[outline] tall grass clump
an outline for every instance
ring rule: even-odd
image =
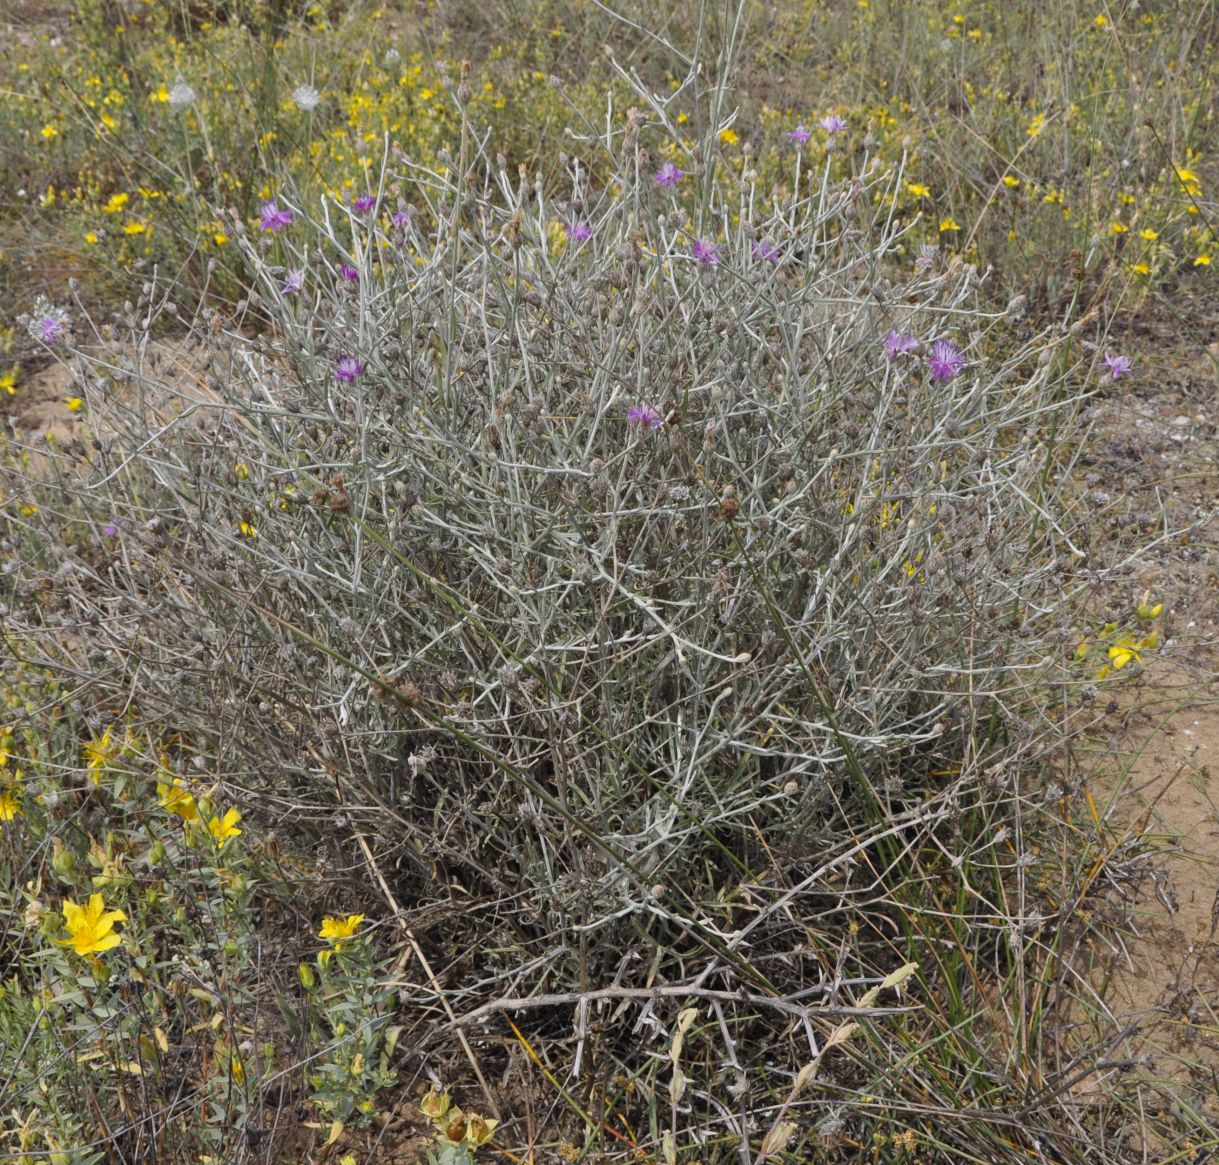
[[[396,924],[419,967],[392,981],[423,1066],[461,1061],[510,1117],[513,1100],[490,1087],[525,1051],[567,1106],[555,1126],[593,1151],[625,1144],[668,1161],[808,1155],[864,1143],[937,1161],[990,1160],[1057,1139],[1086,1161],[1086,1143],[1055,1118],[1036,1031],[1051,988],[1025,965],[1054,947],[1054,923],[1023,899],[1028,780],[1054,736],[1064,622],[1086,541],[1052,484],[1071,464],[1079,378],[1096,358],[1078,326],[1029,327],[1019,313],[979,307],[977,270],[933,252],[898,258],[903,229],[888,209],[907,175],[854,146],[845,180],[793,153],[789,195],[718,164],[728,105],[722,81],[701,95],[708,133],[685,151],[663,103],[642,93],[623,128],[575,143],[556,186],[506,165],[468,111],[465,73],[453,90],[462,133],[431,169],[388,147],[366,202],[300,197],[285,183],[262,208],[259,228],[217,208],[244,261],[248,290],[233,312],[193,318],[199,377],[186,389],[164,380],[146,354],[148,332],[177,311],[174,286],[149,277],[140,300],[97,326],[46,306],[28,324],[78,370],[96,448],[52,481],[9,467],[10,599],[27,655],[56,676],[92,664],[72,714],[81,723],[171,735],[184,756],[180,788],[241,804],[253,828],[275,826],[367,868],[361,911]],[[1009,1031],[987,990],[1020,990],[1021,1014]]]

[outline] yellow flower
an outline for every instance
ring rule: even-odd
[[[1112,233],[1117,234],[1127,233],[1129,229],[1125,224],[1116,221],[1111,223],[1110,230]]]
[[[251,538],[257,537],[257,529],[250,523],[244,520],[239,523],[239,531],[243,536]]]
[[[1144,263],[1133,264],[1131,270],[1138,275],[1146,276],[1150,274],[1151,270],[1150,266]]]
[[[208,830],[217,844],[218,848],[223,848],[227,841],[243,832],[237,825],[241,818],[241,814],[237,808],[231,808],[224,814],[223,819],[213,816],[208,823]]]
[[[735,144],[739,139],[735,131],[731,128],[726,128],[719,133],[719,138],[722,143],[729,145]]]
[[[146,232],[148,228],[144,223],[134,220],[126,223],[123,228],[123,233],[130,236],[141,234]]]
[[[218,246],[224,246],[229,240],[229,236],[221,231],[213,232],[212,238],[214,243]]]
[[[952,232],[959,231],[961,228],[954,218],[947,216],[940,221],[939,228],[939,232]]]
[[[120,748],[113,743],[111,733],[108,729],[100,739],[92,740],[85,742],[84,747],[88,770],[95,784],[99,783],[101,771],[109,767],[118,754]]]
[[[1028,135],[1032,137],[1038,136],[1044,127],[1045,123],[1045,116],[1042,114],[1037,114],[1032,120],[1028,128]]]
[[[152,103],[168,103],[169,99],[169,90],[165,84],[160,84],[157,89],[149,94],[149,101]]]
[[[1204,254],[1200,254],[1194,259],[1193,266],[1209,266],[1212,261],[1212,255],[1205,253]]]
[[[1102,13],[1096,16],[1094,20],[1094,24],[1099,27],[1105,27],[1108,23],[1108,17]]]
[[[56,126],[48,123],[41,128],[41,136],[46,140],[51,140],[58,136],[59,132]]]
[[[1139,662],[1140,658],[1138,650],[1132,642],[1122,642],[1109,648],[1108,655],[1113,671],[1121,670],[1131,662]]]
[[[184,788],[180,778],[174,778],[172,783],[157,782],[157,792],[161,799],[159,803],[161,808],[180,817],[185,822],[197,822],[199,818],[197,804],[192,794]]]
[[[342,940],[349,939],[354,936],[358,928],[365,918],[364,913],[349,915],[342,919],[335,917],[324,917],[321,929],[317,936],[332,944],[336,950],[341,950],[345,944]]]
[[[929,196],[931,192],[930,187],[924,184],[918,183],[906,182],[906,191],[911,195],[918,198],[924,198]]]
[[[1020,179],[1010,174],[1005,174],[1002,179],[1003,183],[1009,188],[1014,188],[1020,185]]]
[[[92,244],[96,244],[100,242],[100,236],[95,232],[91,231],[86,233],[84,237],[86,242]]]
[[[11,821],[22,813],[20,801],[16,793],[10,789],[2,789],[0,793],[0,822]]]
[[[129,195],[124,192],[120,192],[111,196],[109,200],[103,205],[102,210],[107,213],[117,213],[123,209],[129,201]]]
[[[1159,238],[1159,232],[1149,228],[1140,231],[1140,237],[1146,241],[1153,241]]]
[[[68,397],[65,401],[65,406],[71,411],[75,412],[80,410],[84,403],[83,398],[77,397]]]
[[[74,947],[78,954],[101,953],[118,945],[122,939],[113,930],[115,922],[127,922],[127,916],[120,910],[106,911],[102,894],[94,893],[86,906],[80,906],[65,898],[62,908],[65,927],[70,937],[65,940],[59,940],[62,945]]]
[[[0,389],[10,395],[16,395],[17,369],[10,369],[0,374]]]

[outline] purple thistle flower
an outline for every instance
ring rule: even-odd
[[[766,239],[765,238],[752,242],[751,255],[754,260],[761,262],[778,263],[780,258],[779,250]]]
[[[355,198],[352,204],[354,210],[362,213],[374,209],[377,203],[377,199],[375,195],[369,194]]]
[[[335,378],[340,381],[348,383],[354,382],[364,371],[364,366],[360,360],[353,356],[344,356],[338,360],[335,372]]]
[[[628,411],[628,422],[637,424],[644,428],[654,430],[660,427],[663,423],[663,418],[657,411],[646,405],[635,405]]]
[[[900,355],[916,351],[919,345],[917,338],[912,335],[899,332],[895,329],[891,329],[884,343],[885,355],[891,360]]]
[[[104,536],[112,538],[117,536],[119,528],[116,521],[112,520],[103,527],[102,532]]]
[[[802,147],[808,142],[811,136],[811,132],[803,124],[799,124],[795,129],[788,131],[786,136],[794,143],[798,146]]]
[[[655,180],[659,186],[673,188],[685,175],[684,171],[680,170],[672,161],[666,161],[655,175]]]
[[[345,263],[339,267],[339,274],[345,280],[351,282],[358,282],[360,277],[359,271],[354,267],[349,264]]]
[[[1134,375],[1130,359],[1124,355],[1112,354],[1106,351],[1102,357],[1108,369],[1110,378],[1115,381],[1126,377],[1130,377]]]
[[[65,338],[66,328],[63,320],[57,316],[48,314],[39,318],[36,324],[37,334],[43,343],[50,345],[56,344]]]
[[[695,239],[692,245],[692,253],[701,265],[706,266],[716,265],[719,261],[719,245],[714,242],[706,242],[700,239]]]
[[[399,228],[404,228],[410,224],[411,218],[409,211],[403,210],[398,210],[393,215],[391,220],[394,227]]]
[[[820,119],[819,125],[830,135],[834,135],[846,129],[847,123],[843,118],[837,115],[828,115]]]
[[[284,227],[291,225],[294,219],[294,212],[289,208],[280,208],[276,200],[272,199],[262,204],[260,210],[262,217],[260,226],[263,231],[277,232]]]
[[[584,242],[591,238],[593,232],[589,224],[583,220],[579,220],[571,223],[566,226],[566,232],[569,239],[575,242]]]
[[[959,375],[965,364],[965,358],[950,341],[936,341],[932,346],[931,354],[927,360],[932,379],[936,381],[948,381]]]
[[[921,271],[925,271],[934,266],[939,249],[937,245],[933,244],[921,244],[919,248],[919,252],[914,264],[916,270]]]
[[[285,294],[293,294],[298,292],[303,288],[305,276],[305,269],[297,269],[287,273],[281,285],[281,292]]]

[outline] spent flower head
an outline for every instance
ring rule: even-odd
[[[309,84],[300,84],[291,94],[292,101],[301,111],[311,112],[317,107],[321,99],[321,94],[315,87]]]
[[[948,381],[960,374],[965,364],[964,357],[952,342],[940,340],[934,343],[928,359],[928,365],[932,380],[939,381]]]
[[[184,109],[195,103],[197,95],[191,86],[182,81],[178,81],[169,91],[168,100],[170,107],[176,110]]]
[[[1115,354],[1105,351],[1103,358],[1108,370],[1110,379],[1114,381],[1134,375],[1130,359],[1123,355]]]

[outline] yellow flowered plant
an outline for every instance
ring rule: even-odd
[[[214,816],[207,822],[207,828],[218,848],[223,849],[227,842],[243,832],[237,824],[241,819],[241,812],[234,807],[226,811],[222,817]]]
[[[60,941],[61,945],[72,946],[79,955],[102,953],[120,944],[121,938],[114,930],[115,922],[127,922],[127,917],[122,910],[106,911],[102,894],[96,892],[83,907],[66,898],[63,902],[62,911],[65,928],[69,937]]]
[[[198,807],[194,797],[184,786],[180,778],[174,778],[171,783],[158,781],[157,790],[160,800],[159,804],[161,808],[180,817],[184,823],[194,823],[199,821]]]
[[[120,751],[121,746],[114,743],[111,730],[106,730],[100,738],[87,741],[83,746],[88,770],[95,785],[100,782],[102,771],[110,768]]]
[[[318,937],[330,943],[336,951],[343,949],[344,941],[352,938],[365,918],[363,913],[348,915],[344,918],[326,916],[324,919]]]
[[[10,788],[0,790],[0,823],[13,820],[22,813],[20,800],[16,792]]]

